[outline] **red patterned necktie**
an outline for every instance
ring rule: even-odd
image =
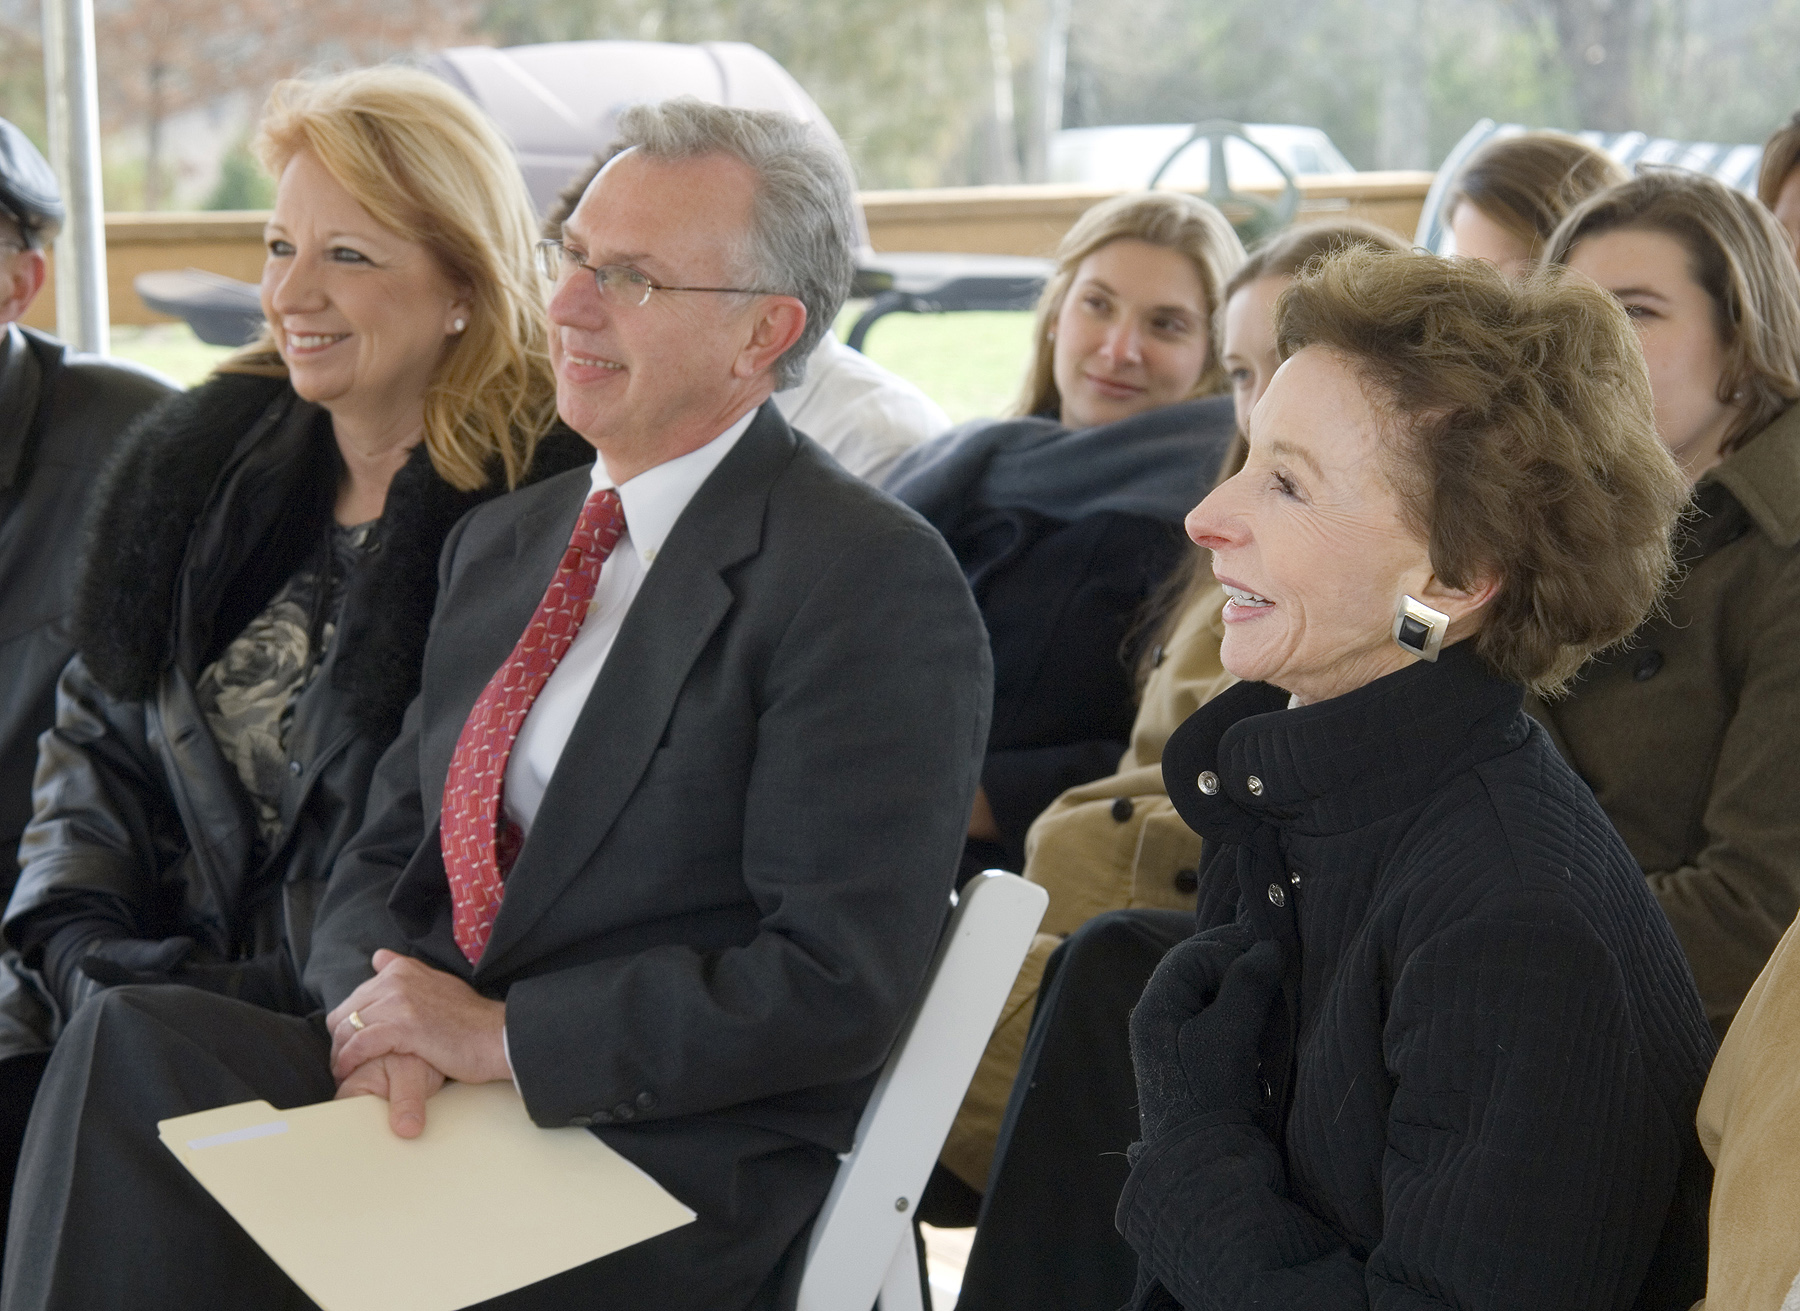
[[[626,529],[620,496],[611,488],[592,493],[585,503],[557,571],[514,650],[486,685],[460,732],[446,779],[441,817],[441,848],[452,900],[454,940],[471,964],[478,962],[487,945],[504,894],[504,883],[524,838],[519,828],[501,815],[501,796],[509,757],[526,714],[572,643],[587,614],[602,566]]]

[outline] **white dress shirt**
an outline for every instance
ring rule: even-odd
[[[527,834],[576,722],[644,579],[675,524],[697,490],[742,437],[756,415],[754,408],[707,445],[640,473],[618,487],[627,527],[601,571],[587,615],[572,643],[526,715],[509,758],[504,782],[503,799],[505,814]],[[595,460],[590,494],[613,486],[603,459]]]
[[[919,388],[842,343],[829,331],[808,359],[804,379],[794,387],[774,394],[774,401],[792,427],[812,438],[852,474],[876,485],[906,451],[947,431],[952,425],[949,416]]]

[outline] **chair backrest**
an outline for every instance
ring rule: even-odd
[[[901,1243],[911,1268],[912,1214],[1049,901],[1044,888],[1011,874],[991,870],[965,885],[926,978],[920,1002],[900,1034],[859,1123],[853,1149],[845,1157],[812,1231],[797,1311],[862,1311],[873,1306]]]

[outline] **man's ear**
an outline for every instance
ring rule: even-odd
[[[41,289],[47,277],[47,262],[41,250],[31,249],[0,257],[0,327],[22,318]]]
[[[748,379],[770,368],[801,336],[807,320],[807,310],[798,298],[783,296],[765,296],[758,307],[749,338],[733,364],[733,375],[742,379]]]
[[[1500,590],[1499,577],[1483,573],[1478,575],[1467,588],[1453,588],[1445,585],[1434,572],[1415,599],[1449,616],[1451,621],[1446,640],[1455,641],[1467,636],[1479,629],[1486,606]]]

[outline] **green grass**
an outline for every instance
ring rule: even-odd
[[[200,341],[185,322],[144,326],[114,325],[111,329],[112,354],[160,371],[184,387],[191,386],[201,381],[218,361],[231,353],[231,348],[210,346]]]
[[[999,415],[1017,394],[1029,352],[1032,317],[1029,313],[969,312],[949,314],[891,314],[878,321],[865,342],[870,358],[915,383],[942,406],[954,421]],[[112,352],[160,371],[187,387],[199,382],[230,350],[203,344],[184,323],[139,327],[113,326]],[[837,324],[840,337],[846,337],[863,304],[847,305]]]
[[[876,322],[864,343],[869,358],[916,384],[942,406],[954,422],[999,415],[1016,399],[1030,351],[1033,316],[1027,312],[962,312],[938,314],[894,313]],[[840,317],[837,326],[840,337],[846,337],[865,303],[853,301]]]

